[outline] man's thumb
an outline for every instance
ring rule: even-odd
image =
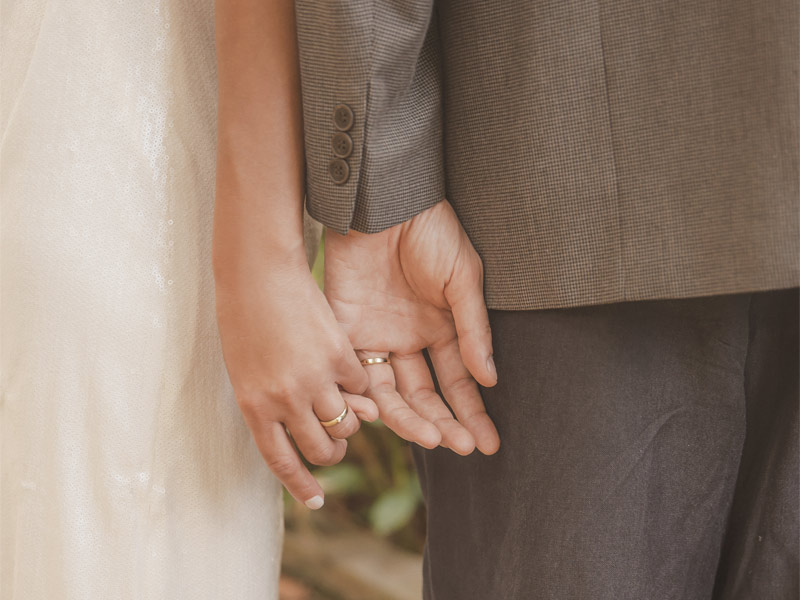
[[[484,387],[494,386],[498,380],[493,358],[491,331],[483,293],[483,281],[481,260],[473,250],[473,260],[468,261],[468,266],[456,269],[444,290],[445,298],[450,306],[454,319],[462,361],[475,379]]]

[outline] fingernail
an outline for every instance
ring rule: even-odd
[[[309,508],[313,510],[318,510],[324,505],[324,501],[322,497],[318,495],[316,495],[305,502],[305,505]]]
[[[487,360],[487,368],[489,372],[495,380],[496,382],[497,378],[497,373],[495,364],[493,359],[493,355],[490,355]]]

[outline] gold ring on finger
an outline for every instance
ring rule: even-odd
[[[344,410],[335,418],[331,420],[325,421],[320,420],[321,425],[325,427],[331,427],[340,423],[344,420],[350,407],[346,404]]]
[[[390,358],[378,357],[372,357],[370,358],[363,359],[359,362],[365,366],[377,364],[391,364]]]

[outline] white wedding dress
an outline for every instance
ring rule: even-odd
[[[0,269],[2,328],[0,423],[1,511],[0,597],[4,600],[276,599],[282,539],[281,489],[264,464],[238,410],[223,363],[216,326],[210,252],[215,171],[216,80],[213,1],[99,0],[2,0],[1,228]]]

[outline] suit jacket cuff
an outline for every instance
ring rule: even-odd
[[[442,130],[442,89],[438,25],[431,1],[404,2],[402,11],[386,0],[340,3],[317,0],[299,0],[296,4],[301,71],[306,157],[307,210],[316,219],[342,234],[351,229],[372,234],[407,220],[440,201],[445,194]]]

